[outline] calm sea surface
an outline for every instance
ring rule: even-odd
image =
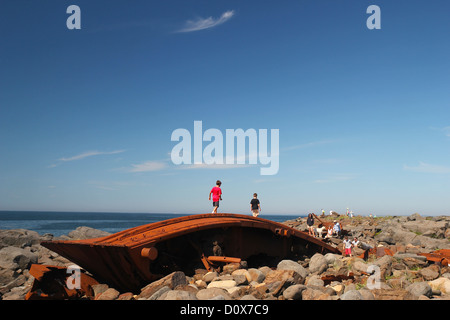
[[[180,214],[139,213],[101,213],[97,212],[93,213],[85,212],[48,212],[26,211],[0,211],[0,229],[25,229],[35,231],[42,235],[48,233],[58,236],[66,234],[80,226],[85,226],[109,232],[114,233],[134,227],[186,215]],[[261,215],[259,217],[277,222],[284,222],[284,221],[298,218],[300,216],[286,215]]]

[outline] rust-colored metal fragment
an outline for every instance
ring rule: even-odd
[[[394,254],[389,248],[381,246],[382,247],[378,247],[370,249],[364,251],[364,253],[357,257],[366,260],[369,258],[369,255],[375,255],[377,259],[378,258],[385,256],[383,255],[388,255],[393,256]]]
[[[83,272],[79,272],[79,287],[71,289],[67,286],[67,279],[73,275],[68,272],[66,267],[45,265],[33,264],[28,272],[35,278],[32,287],[25,297],[26,300],[46,300],[50,299],[55,300],[70,299],[74,299],[86,296],[93,296],[92,286],[99,283],[95,279],[87,275]]]
[[[437,250],[430,253],[419,253],[419,255],[425,256],[427,260],[432,262],[439,263],[443,266],[446,266],[450,264],[450,249],[439,249],[441,250]]]
[[[329,285],[331,282],[336,281],[341,282],[344,280],[349,280],[349,279],[353,280],[354,278],[354,277],[353,273],[349,273],[348,275],[340,274],[326,274],[321,277],[321,281],[322,279],[324,281],[324,285]]]
[[[217,259],[227,262],[233,257],[247,261],[249,266],[263,263],[267,265],[286,258],[297,259],[307,255],[311,256],[317,252],[325,253],[329,252],[341,254],[340,250],[306,233],[276,222],[252,216],[235,214],[198,214],[170,219],[129,229],[104,237],[84,240],[64,241],[44,241],[40,244],[65,257],[91,273],[96,279],[122,291],[138,292],[145,285],[175,271],[184,271],[187,275],[192,274],[202,263],[206,267],[218,263]]]

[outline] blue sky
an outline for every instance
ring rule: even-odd
[[[450,26],[450,4],[447,0],[394,1],[328,0],[306,1],[113,1],[17,1],[0,2],[0,210],[27,210],[204,213],[213,210],[207,196],[217,179],[222,180],[223,198],[219,212],[250,213],[249,203],[253,193],[258,192],[264,214],[300,214],[333,210],[343,213],[348,207],[357,214],[402,215],[418,212],[424,215],[448,214],[450,203]],[[171,133],[179,127],[194,132],[194,121],[202,121],[203,129],[216,128],[225,134],[226,129],[279,129],[279,172],[274,175],[260,175],[260,164],[222,167],[174,165],[169,155],[176,142],[171,141]],[[66,8],[74,3],[81,8],[81,30],[68,30]],[[369,30],[366,25],[368,5],[377,4],[381,10],[381,30]]]

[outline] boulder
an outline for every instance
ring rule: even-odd
[[[306,285],[311,286],[323,287],[324,286],[324,282],[319,275],[314,275],[310,277],[305,281],[305,283]]]
[[[304,278],[301,277],[300,274],[293,270],[273,270],[266,275],[265,282],[269,292],[270,293],[275,296],[280,295],[284,289],[292,285],[298,284],[302,284],[304,282]]]
[[[77,240],[88,239],[107,236],[111,234],[111,233],[104,231],[85,226],[80,226],[74,230],[70,232],[69,231],[68,237],[74,239],[72,240]]]
[[[319,253],[317,253],[312,256],[310,261],[309,264],[309,272],[314,273],[321,273],[327,269],[328,265],[327,259],[321,254]]]
[[[131,292],[128,292],[120,294],[118,298],[115,300],[133,300],[134,298],[134,294]]]
[[[108,289],[109,289],[109,286],[106,284],[95,284],[91,286],[91,287],[93,291],[93,295],[94,297],[98,296],[104,292]]]
[[[301,300],[302,298],[302,292],[307,288],[306,286],[301,284],[296,284],[298,285],[294,285],[290,286],[284,290],[283,295],[283,297],[287,300]]]
[[[273,270],[267,274],[264,281],[266,284],[270,284],[278,281],[287,282],[294,284],[302,283],[304,282],[304,278],[297,272],[293,270],[285,270],[281,269],[283,270]]]
[[[425,281],[430,281],[438,278],[439,276],[439,266],[435,264],[434,264],[430,266],[419,270],[419,274],[422,276]]]
[[[97,296],[96,295],[95,300],[116,300],[119,296],[120,294],[116,289],[112,288],[108,288],[108,289],[101,293]]]
[[[352,265],[352,270],[357,271],[355,272],[360,272],[367,273],[369,265],[363,261],[361,260],[356,260]]]
[[[163,286],[151,295],[147,300],[157,300],[165,293],[171,290],[168,286]]]
[[[233,280],[234,279],[237,277],[239,277],[244,276],[249,284],[252,280],[252,277],[248,270],[244,269],[239,269],[234,271],[233,271],[231,275],[233,276]],[[235,280],[237,283],[240,282]]]
[[[340,296],[340,300],[364,300],[364,298],[358,290],[349,290]]]
[[[290,260],[282,260],[277,266],[277,270],[291,270],[296,272],[300,277],[304,279],[307,275],[307,272],[305,268],[304,268],[298,263],[294,261]]]
[[[302,291],[302,300],[332,300],[330,295],[329,294],[317,289],[308,287],[306,289]]]
[[[202,280],[206,282],[207,283],[211,282],[211,281],[219,276],[219,274],[217,272],[213,271],[212,272],[208,272],[203,276]]]
[[[417,298],[421,296],[422,295],[429,297],[431,297],[432,293],[432,289],[430,285],[426,282],[415,282],[417,283],[413,283],[407,287],[406,286],[406,290],[410,292],[412,294]]]
[[[158,280],[153,282],[142,288],[139,297],[147,299],[153,295],[157,291],[163,287],[166,286],[172,289],[180,285],[187,285],[187,280],[185,274],[181,271],[176,271]]]
[[[221,295],[222,296],[227,300],[231,300],[231,296],[229,295],[228,291],[222,288],[217,288],[213,287],[213,288],[202,289],[197,292],[196,297],[199,300],[209,300],[216,297]]]
[[[157,299],[160,300],[198,300],[194,292],[189,291],[177,290],[168,290],[162,295]]]
[[[218,281],[213,281],[208,284],[207,288],[218,288],[229,289],[236,286],[236,281],[234,280],[220,280]]]
[[[370,290],[371,292],[374,296],[375,300],[416,300],[415,296],[405,289],[396,289],[380,288],[382,289],[378,289]]]
[[[326,258],[327,264],[333,264],[338,260],[342,258],[342,256],[337,254],[329,253],[328,253],[324,255],[325,260]]]
[[[428,282],[429,286],[433,289],[432,290],[440,291],[442,294],[446,295],[450,295],[450,279],[445,277],[441,277],[439,278]]]
[[[421,219],[417,220],[409,221],[403,224],[403,228],[411,231],[417,234],[423,234],[421,235],[437,238],[444,238],[445,230],[449,227],[449,223],[446,221],[437,221],[431,220]]]
[[[229,263],[223,266],[223,272],[226,273],[231,273],[236,270],[240,269],[241,267],[240,263]]]
[[[243,285],[249,284],[248,283],[248,279],[245,274],[242,274],[238,275],[233,275],[233,279],[236,283],[236,286]]]
[[[38,255],[28,250],[13,246],[9,246],[7,247],[3,247],[0,251],[0,268],[7,269],[15,270],[19,269],[23,270],[25,269],[29,269],[30,265],[34,263],[37,263],[38,259]]]
[[[265,275],[261,270],[253,268],[249,268],[251,269],[248,269],[248,272],[251,278],[250,278],[249,282],[254,281],[255,281],[259,283],[263,282],[265,278]]]
[[[362,300],[374,300],[375,298],[373,294],[370,290],[366,289],[362,288],[364,289],[359,290],[360,295],[362,296]]]
[[[21,229],[13,229],[11,230],[0,230],[0,250],[4,247],[12,246],[22,248],[29,246],[39,245],[40,241],[40,236],[37,232],[29,230]]]

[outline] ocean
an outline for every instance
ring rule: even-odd
[[[0,229],[24,229],[36,231],[41,235],[48,233],[52,234],[56,236],[66,235],[80,226],[85,226],[105,231],[110,233],[114,233],[141,225],[162,221],[168,219],[188,215],[186,214],[140,213],[118,213],[96,212],[62,212],[28,211],[0,211]],[[277,222],[282,222],[298,218],[298,215],[267,215],[261,214],[259,217]]]

